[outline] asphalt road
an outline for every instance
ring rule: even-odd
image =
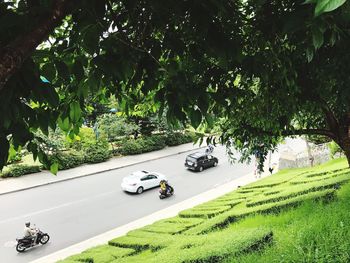
[[[219,165],[199,173],[186,170],[183,165],[185,157],[188,153],[180,154],[128,167],[81,178],[58,183],[0,196],[0,262],[9,263],[26,263],[115,228],[172,205],[225,183],[245,175],[253,171],[253,164],[248,165],[238,163],[231,165],[227,158],[223,147],[217,147],[213,154],[219,158]],[[137,170],[157,171],[166,175],[170,184],[175,188],[175,195],[162,201],[158,197],[158,189],[151,189],[139,195],[125,193],[119,188],[123,177]],[[15,252],[15,238],[23,236],[24,222],[28,221],[34,223],[45,232],[46,230],[52,238],[48,244],[36,247],[22,254]]]

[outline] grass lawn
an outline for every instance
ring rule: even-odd
[[[90,249],[80,254],[72,256],[60,262],[65,263],[76,263],[81,262],[100,263],[111,262],[115,263],[144,262],[194,263],[229,262],[325,262],[350,262],[350,172],[345,159],[338,159],[313,168],[293,169],[285,170],[211,201],[181,212],[175,217],[158,221],[153,224],[130,232],[126,235],[109,241],[109,244]]]

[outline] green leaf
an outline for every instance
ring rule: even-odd
[[[81,117],[81,111],[80,106],[78,102],[75,101],[70,104],[70,118],[74,124],[75,123],[78,122]]]
[[[86,52],[92,55],[98,50],[99,40],[99,34],[98,27],[95,25],[88,25],[84,30],[82,42],[82,46]]]
[[[58,72],[58,76],[65,80],[69,80],[70,78],[69,70],[67,66],[64,62],[60,61],[55,61],[55,64]]]
[[[56,91],[52,85],[48,83],[42,83],[41,87],[42,89],[41,94],[48,103],[49,105],[53,107],[57,107],[59,104],[59,97]]]
[[[39,126],[42,132],[47,136],[48,136],[49,131],[48,133],[49,120],[48,116],[45,114],[42,114],[38,115],[38,118]]]
[[[310,62],[312,61],[314,54],[312,49],[311,48],[307,48],[306,51],[307,61]]]
[[[323,44],[324,41],[323,32],[317,28],[316,28],[312,30],[313,44],[316,50],[320,48]]]
[[[48,63],[47,63],[42,67],[41,72],[44,77],[51,82],[56,78],[56,73],[57,75],[56,69],[54,63],[50,63],[52,62]]]
[[[10,144],[9,152],[8,156],[8,160],[6,161],[10,161],[9,160],[17,155],[17,152],[12,144]]]
[[[202,115],[200,111],[199,110],[195,110],[190,113],[190,117],[191,123],[194,128],[197,128],[200,124],[202,120]]]
[[[84,75],[84,70],[83,65],[80,60],[76,60],[73,65],[72,72],[73,70],[73,73],[79,82],[80,81],[83,79]]]
[[[347,0],[318,0],[317,3],[315,10],[315,16],[318,16],[322,14],[323,13],[332,11],[343,5],[346,1]]]
[[[64,120],[62,120],[61,116],[59,119],[58,117],[58,124],[59,126],[62,130],[67,132],[70,128],[70,124],[69,119],[67,116]]]
[[[51,164],[50,168],[50,172],[54,174],[55,175],[57,175],[58,169],[58,163],[56,162],[52,164]]]

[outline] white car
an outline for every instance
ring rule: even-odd
[[[125,191],[130,192],[141,194],[144,190],[152,188],[159,186],[160,181],[163,180],[167,180],[165,176],[165,175],[155,172],[141,171],[137,171],[132,173],[132,174],[128,176],[123,178],[123,180],[121,184],[121,188]]]

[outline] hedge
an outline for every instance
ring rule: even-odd
[[[40,168],[40,166],[36,165],[35,165],[15,164],[11,166],[10,166],[9,170],[6,171],[2,173],[0,173],[0,176],[4,178],[15,177],[19,177],[23,175],[39,172],[41,171]]]
[[[60,151],[49,157],[50,161],[53,162],[57,162],[60,170],[68,169],[71,168],[76,167],[84,163],[85,159],[83,154],[73,149],[66,151]]]
[[[241,207],[240,209],[236,209],[230,210],[215,217],[204,221],[204,223],[190,229],[183,233],[188,235],[197,234],[195,235],[209,233],[216,230],[224,228],[230,223],[235,222],[244,218],[251,215],[264,213],[279,213],[283,209],[290,207],[294,207],[298,205],[307,200],[316,200],[324,198],[333,198],[334,192],[335,194],[335,189],[327,189],[321,191],[313,192],[306,195],[302,195],[294,197],[284,200],[278,201],[271,203],[267,203],[263,205],[251,207]]]
[[[107,160],[111,157],[111,154],[109,150],[105,144],[101,145],[97,143],[98,144],[92,145],[90,145],[85,148],[84,149],[84,159],[86,163],[98,163],[103,162]]]
[[[194,134],[189,132],[184,133],[180,132],[173,132],[175,133],[171,133],[167,134],[166,139],[166,145],[170,146],[174,146],[178,145],[192,142],[194,138]]]
[[[151,263],[165,262],[170,263],[193,262],[199,263],[202,262],[219,262],[230,255],[240,254],[248,251],[256,249],[259,244],[264,245],[272,241],[272,233],[270,229],[264,228],[246,228],[245,230],[233,231],[230,229],[220,232],[215,233],[211,233],[205,236],[170,236],[170,240],[163,240],[166,247],[161,249],[156,249],[151,252],[153,253],[141,253],[118,260],[119,263],[146,262]],[[152,246],[141,246],[141,250],[150,250]]]
[[[123,248],[111,246],[102,245],[104,246],[100,246],[93,248],[89,249],[78,255],[75,255],[68,258],[64,262],[68,263],[69,262],[89,262],[108,263],[118,258],[129,255],[135,252],[135,250],[126,248]]]
[[[142,137],[135,139],[124,139],[120,144],[119,148],[113,150],[113,154],[131,155],[143,153],[162,149],[167,146],[173,146],[186,143],[193,141],[193,136],[189,133],[183,133],[177,132],[179,133],[161,134],[154,135],[147,137]]]

